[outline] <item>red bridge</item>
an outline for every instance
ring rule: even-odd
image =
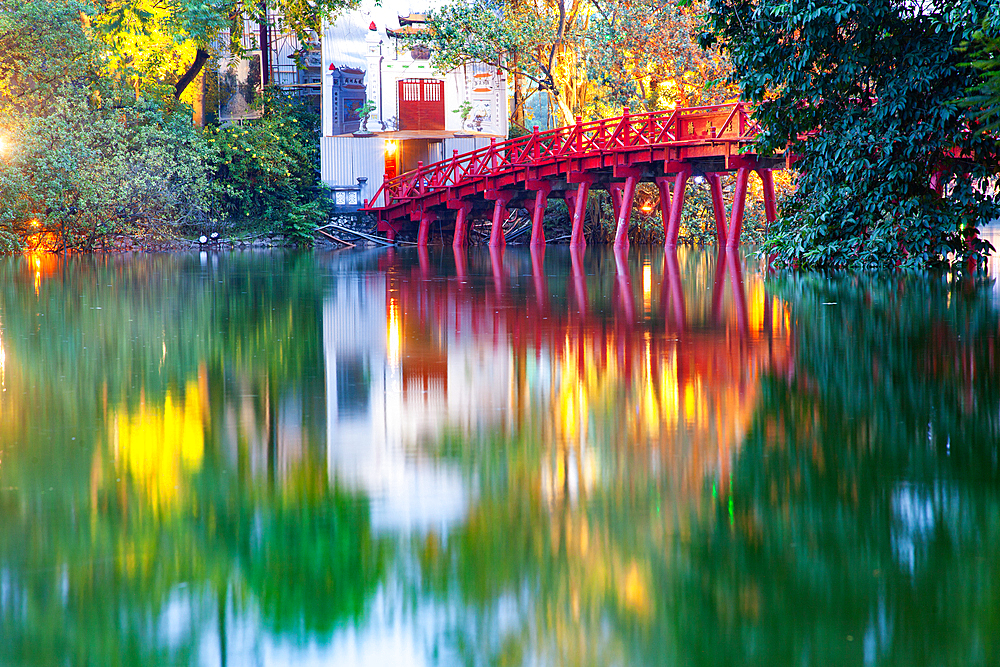
[[[617,223],[615,248],[628,248],[628,224],[637,183],[654,182],[658,186],[666,247],[676,247],[686,183],[693,176],[703,176],[710,184],[719,245],[734,248],[739,245],[749,173],[756,170],[762,181],[765,213],[769,222],[776,218],[772,169],[786,167],[786,155],[757,155],[752,148],[759,130],[746,105],[738,103],[631,114],[627,107],[622,116],[583,123],[579,116],[575,125],[532,134],[460,155],[389,178],[363,209],[377,216],[379,229],[393,240],[398,232],[416,228],[418,245],[426,247],[432,226],[453,230],[453,246],[466,246],[470,220],[492,217],[490,247],[505,245],[503,226],[510,208],[527,208],[532,216],[531,246],[545,244],[542,221],[549,196],[563,196],[572,215],[571,247],[586,246],[583,230],[586,202],[591,187],[610,191]],[[736,171],[734,204],[727,220],[720,174]]]

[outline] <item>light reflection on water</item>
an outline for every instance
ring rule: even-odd
[[[596,247],[581,255],[556,246],[545,250],[249,254],[5,261],[0,311],[0,664],[707,664],[996,664],[1000,623],[993,548],[1000,545],[997,455],[998,430],[997,311],[992,283],[910,277],[766,276],[755,261],[698,250],[635,249],[627,257]]]

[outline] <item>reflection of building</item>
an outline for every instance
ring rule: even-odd
[[[329,186],[347,191],[344,204],[356,208],[380,188],[385,174],[392,176],[451,156],[454,152],[463,153],[488,145],[490,137],[505,139],[508,131],[506,78],[499,69],[483,64],[468,65],[449,72],[437,72],[431,64],[431,49],[418,39],[425,28],[426,15],[410,13],[401,3],[365,1],[360,9],[345,14],[323,29],[322,180]],[[361,124],[357,111],[366,99],[372,109],[366,127],[374,136],[354,137]],[[342,84],[345,74],[364,82],[364,90],[346,93]]]
[[[409,372],[400,354],[405,341],[400,312],[393,310],[385,276],[373,275],[361,282],[349,277],[335,279],[325,299],[323,319],[326,383],[329,478],[364,491],[371,500],[372,520],[374,528],[443,530],[466,515],[468,490],[458,468],[420,450],[420,434],[429,426],[438,426],[442,420],[443,386],[438,382],[423,383],[422,374]],[[408,378],[418,385],[408,387]]]

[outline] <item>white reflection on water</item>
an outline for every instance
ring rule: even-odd
[[[403,360],[398,359],[398,321],[390,322],[385,275],[351,276],[336,277],[324,303],[324,347],[327,395],[327,457],[329,477],[370,497],[372,526],[375,531],[435,531],[446,534],[448,527],[463,520],[468,513],[469,491],[458,466],[436,460],[420,451],[419,436],[439,428],[455,407],[448,404],[448,396],[470,392],[446,392],[443,381],[422,386],[406,386]],[[448,381],[451,387],[462,384],[461,372],[450,370],[460,365],[447,361]],[[473,415],[478,408],[475,401],[461,406]],[[389,341],[389,327],[395,328]]]
[[[920,559],[933,537],[938,526],[945,526],[948,531],[953,533],[961,528],[961,509],[959,495],[944,482],[935,483],[932,488],[901,482],[894,490],[892,496],[892,504],[894,519],[892,534],[893,549],[897,560],[912,576],[916,574]],[[953,540],[957,541],[957,537],[952,535]]]

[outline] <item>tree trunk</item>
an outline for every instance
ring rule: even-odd
[[[262,17],[259,24],[259,44],[261,52],[261,65],[262,69],[261,78],[262,87],[265,88],[270,84],[270,63],[270,44],[268,27],[267,6],[266,0],[261,0],[260,6]]]
[[[198,76],[209,57],[208,51],[199,47],[196,52],[196,56],[193,63],[175,85],[175,91],[174,95],[175,99],[179,99],[189,84]]]
[[[195,127],[203,128],[205,125],[205,77],[206,73],[204,67],[197,77],[194,86],[194,98],[192,103],[193,109],[193,123]]]

